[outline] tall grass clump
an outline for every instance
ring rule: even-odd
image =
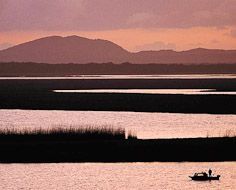
[[[228,129],[228,131],[227,129],[223,135],[223,137],[236,137],[236,131],[232,129]]]
[[[137,139],[137,135],[136,132],[134,132],[130,130],[129,130],[127,135],[127,139],[133,140]]]
[[[104,126],[95,127],[93,126],[88,126],[84,127],[71,127],[67,128],[63,127],[50,128],[44,129],[40,128],[34,129],[20,129],[12,128],[0,129],[0,139],[9,139],[16,140],[20,139],[25,140],[121,140],[125,139],[125,129],[121,128],[115,128]]]

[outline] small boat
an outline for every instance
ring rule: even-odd
[[[196,173],[192,176],[189,176],[192,180],[199,181],[215,180],[219,180],[220,176],[221,175],[213,176],[206,175],[208,174],[205,172],[200,172],[202,173]]]

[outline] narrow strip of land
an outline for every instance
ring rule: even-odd
[[[167,161],[172,162],[189,161],[193,162],[218,161],[236,161],[235,149],[236,143],[236,137],[226,137],[224,138],[204,138],[182,139],[168,139],[146,140],[131,139],[121,140],[67,140],[54,140],[35,140],[31,139],[19,140],[15,140],[4,138],[0,138],[0,163],[43,163],[66,162],[149,162],[158,161],[165,162]]]
[[[178,89],[215,89],[219,91],[236,91],[236,79],[155,79],[137,79],[133,80],[127,79],[116,80],[112,79],[91,80],[86,80],[0,80],[0,109],[23,109],[46,110],[75,110],[108,111],[124,111],[147,112],[158,112],[181,113],[199,113],[222,114],[236,114],[236,95],[192,95],[158,94],[131,94],[97,93],[59,93],[53,92],[53,90],[94,89],[159,89],[163,88]]]
[[[236,74],[236,63],[232,64],[228,63],[220,64],[180,64],[137,64],[125,63],[121,64],[105,63],[76,64],[57,64],[35,63],[5,62],[7,63],[0,63],[0,77],[7,77],[28,76],[34,77],[45,76],[59,76],[84,75],[149,75],[185,74]]]

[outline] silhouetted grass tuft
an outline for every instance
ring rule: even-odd
[[[13,128],[1,129],[0,132],[0,139],[4,139],[19,140],[19,139],[26,140],[81,140],[121,140],[125,139],[125,131],[123,128],[101,127],[87,126],[82,128],[74,127],[70,127],[68,128],[62,127],[43,129],[42,128],[34,129],[17,129]]]
[[[133,139],[133,140],[137,139],[137,135],[136,132],[134,132],[130,130],[128,132],[127,139],[131,139],[129,140]]]
[[[224,137],[236,137],[236,131],[232,129],[227,129],[229,130],[226,130],[223,136]]]

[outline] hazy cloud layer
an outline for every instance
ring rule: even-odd
[[[161,41],[157,41],[157,42],[147,44],[139,45],[141,46],[136,46],[135,50],[137,51],[148,50],[174,50],[176,49],[176,45],[173,43],[166,43]]]
[[[186,28],[202,26],[204,27],[213,26],[217,27],[232,26],[236,25],[236,0],[144,0],[89,0],[6,0],[0,0],[0,31],[22,31],[43,30],[47,30],[51,31],[56,30],[64,31],[71,30],[76,30],[80,31],[85,30],[105,30],[116,29],[139,28]]]
[[[231,36],[236,38],[236,29],[234,29],[230,31],[230,34]]]

